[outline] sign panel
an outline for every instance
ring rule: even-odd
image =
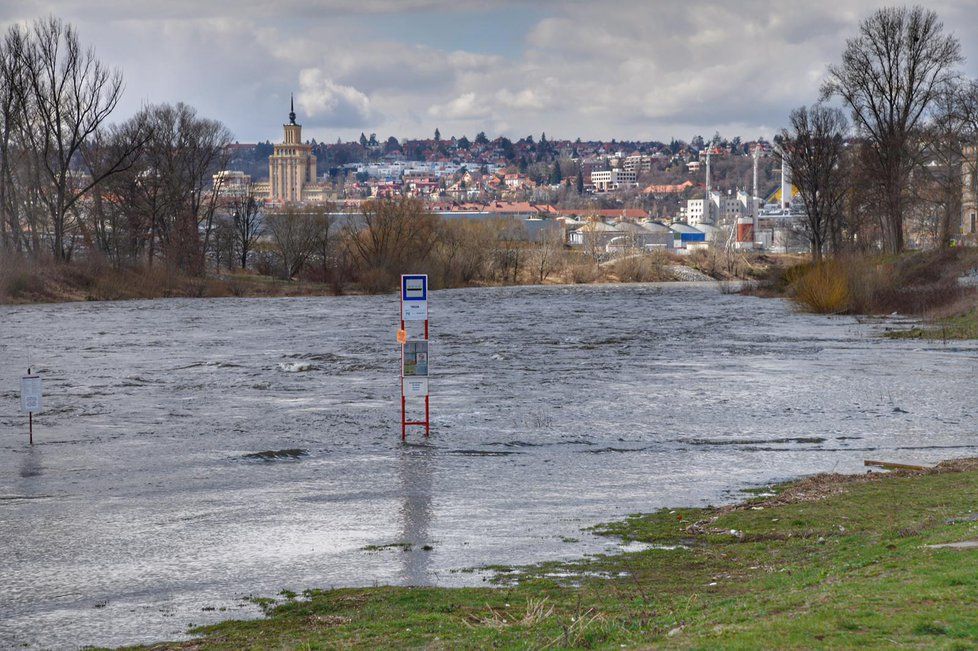
[[[428,395],[428,379],[425,377],[411,377],[409,378],[404,378],[402,382],[402,389],[404,397],[424,397]]]
[[[40,412],[42,407],[42,380],[40,376],[33,375],[29,376],[23,376],[21,380],[21,409],[23,412],[34,413]]]
[[[411,377],[428,377],[428,341],[424,340],[407,342],[403,345],[402,364],[402,377],[406,378]]]
[[[420,274],[416,275],[401,275],[401,295],[402,321],[423,321],[428,319],[427,302],[428,279],[427,275]]]

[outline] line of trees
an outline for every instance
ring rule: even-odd
[[[212,185],[212,175],[224,167],[232,134],[219,122],[201,117],[186,104],[149,106],[119,125],[108,122],[124,92],[121,73],[99,61],[93,49],[82,46],[74,27],[52,16],[26,26],[10,26],[0,42],[0,250],[34,258],[49,257],[60,263],[69,262],[80,249],[99,254],[118,265],[129,263],[153,264],[160,259],[190,274],[203,274],[209,254],[213,255],[219,188]]]
[[[978,133],[978,82],[963,77],[958,66],[963,62],[959,40],[947,32],[934,11],[918,6],[879,9],[860,24],[856,35],[848,40],[840,63],[829,67],[820,102],[791,111],[788,125],[776,140],[807,209],[806,231],[816,260],[826,251],[878,247],[891,253],[905,249],[908,232],[942,247],[950,245],[960,223],[962,184],[975,160],[965,154]],[[838,101],[846,111],[827,105],[832,101]]]

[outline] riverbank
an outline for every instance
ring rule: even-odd
[[[956,339],[978,339],[978,258],[978,248],[963,247],[940,251],[914,251],[895,256],[872,254],[838,256],[818,263],[804,262],[790,266],[770,268],[768,276],[746,289],[745,293],[790,299],[804,311],[821,314],[890,315],[912,316],[920,320],[917,324],[886,332],[889,338]]]
[[[642,546],[642,550],[522,568],[494,567],[497,587],[473,589],[384,587],[283,593],[278,600],[258,599],[266,613],[265,619],[227,622],[192,630],[192,642],[157,644],[151,649],[214,649],[308,647],[396,648],[434,646],[438,648],[611,648],[661,645],[673,647],[782,648],[889,646],[972,648],[978,643],[978,580],[973,571],[978,535],[978,459],[944,462],[932,470],[854,475],[822,475],[763,489],[743,503],[718,508],[662,510],[597,527],[596,532]]]
[[[368,293],[355,282],[325,283],[305,278],[285,280],[249,272],[228,272],[198,277],[187,275],[159,263],[156,267],[137,266],[117,267],[101,262],[69,263],[38,262],[10,260],[0,262],[0,304],[20,304],[167,298],[268,297],[313,296]],[[588,284],[752,279],[768,273],[771,267],[781,264],[778,258],[763,256],[744,257],[734,262],[706,255],[682,256],[660,253],[627,256],[601,263],[591,260],[568,265],[547,275],[543,280],[533,274],[520,276],[520,282],[502,282],[474,281],[467,286],[503,286],[541,284]],[[436,288],[443,288],[436,279],[432,279]]]

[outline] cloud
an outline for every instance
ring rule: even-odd
[[[428,110],[428,114],[436,118],[447,118],[453,120],[466,120],[485,119],[490,116],[489,107],[478,101],[475,92],[467,92],[455,98],[448,103],[432,105]]]
[[[352,86],[339,84],[329,77],[319,68],[306,68],[299,73],[299,90],[297,97],[299,106],[308,117],[310,125],[340,127],[370,128],[380,117],[371,105],[370,99],[363,92]]]
[[[687,139],[696,133],[752,136],[771,133],[783,124],[790,109],[816,100],[826,65],[839,59],[846,37],[853,34],[860,19],[892,0],[685,0],[619,0],[612,11],[600,3],[467,0],[287,0],[272,4],[255,0],[126,0],[12,0],[0,4],[0,23],[55,13],[78,25],[81,36],[108,63],[122,67],[128,85],[119,120],[146,102],[183,100],[198,107],[205,116],[223,119],[241,140],[277,138],[293,89],[305,135],[322,140],[355,137],[362,131],[407,138],[431,134],[437,125],[444,135],[504,130],[511,137],[546,131],[550,137]],[[978,77],[978,42],[968,36],[978,28],[974,0],[935,0],[934,5],[949,30],[957,33],[970,60],[963,72]]]

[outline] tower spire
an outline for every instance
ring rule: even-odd
[[[294,94],[290,93],[290,111],[289,116],[290,124],[296,124],[296,115],[294,109]]]

